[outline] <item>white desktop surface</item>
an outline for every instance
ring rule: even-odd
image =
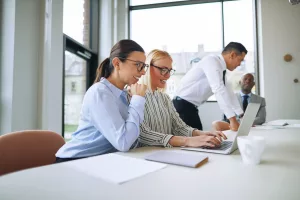
[[[280,119],[271,121],[265,123],[264,125],[273,125],[271,124],[275,125],[278,124],[278,125],[282,124],[287,123],[290,125],[296,124],[300,124],[300,120],[292,119]]]
[[[154,199],[158,200],[163,199],[181,200],[186,199],[207,199],[212,200],[216,199],[259,200],[300,200],[300,134],[299,129],[286,129],[260,130],[252,128],[250,135],[260,135],[265,137],[266,141],[266,145],[265,150],[262,156],[262,161],[260,165],[248,166],[242,163],[242,160],[238,150],[230,155],[223,155],[198,152],[189,152],[195,154],[209,155],[209,162],[198,168],[191,168],[169,165],[163,169],[120,185],[118,185],[80,173],[68,167],[63,163],[30,169],[10,174],[0,177],[0,200],[21,199],[28,199],[32,200],[37,199],[61,199],[65,200],[70,199],[105,200],[114,199],[119,200],[123,199],[134,200]],[[138,158],[142,158],[151,152],[163,150],[173,150],[154,147],[148,147],[133,150],[133,151],[119,154]]]

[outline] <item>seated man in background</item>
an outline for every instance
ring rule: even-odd
[[[241,89],[240,93],[236,93],[236,95],[243,109],[244,114],[249,103],[260,103],[260,108],[254,121],[253,125],[259,125],[263,124],[266,120],[266,105],[265,98],[259,96],[252,93],[251,91],[255,84],[254,80],[254,76],[250,73],[246,73],[248,74],[243,75],[240,81]],[[218,122],[213,122],[213,125],[214,129],[219,130],[226,130],[230,128],[228,121],[225,116],[224,114],[223,117],[223,122],[217,121]]]

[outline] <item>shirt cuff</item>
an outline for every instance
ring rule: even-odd
[[[138,95],[133,95],[131,99],[130,104],[135,105],[133,106],[144,107],[145,103],[146,102],[145,97]]]
[[[173,147],[170,143],[169,145],[169,140],[174,136],[172,135],[166,134],[165,137],[162,138],[162,141],[161,141],[164,147],[172,148]]]
[[[145,97],[144,97],[137,95],[133,95],[130,102],[130,106],[134,108],[134,110],[138,113],[140,120],[141,123],[144,119],[144,113],[145,101],[146,103]]]
[[[234,112],[230,111],[228,112],[224,112],[225,115],[227,119],[231,118],[236,116]]]
[[[239,116],[244,113],[242,109],[240,108],[238,109],[237,110],[236,108],[235,113]]]
[[[194,130],[198,130],[199,129],[190,127],[189,130],[189,135],[186,137],[193,137],[193,132]]]

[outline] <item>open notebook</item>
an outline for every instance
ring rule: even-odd
[[[195,168],[199,167],[208,161],[208,157],[206,156],[201,155],[197,154],[191,154],[178,151],[174,151],[168,150],[166,151],[161,151],[155,152],[145,157],[146,160],[159,162],[177,165]]]

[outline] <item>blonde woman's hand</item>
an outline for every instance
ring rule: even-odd
[[[143,84],[139,84],[135,83],[137,84],[132,84],[130,87],[130,94],[133,95],[145,96],[146,90],[147,90],[147,86]]]
[[[210,148],[216,147],[221,145],[221,141],[214,136],[206,134],[203,134],[203,135],[192,137],[190,137],[186,138],[186,146],[191,147],[212,147]]]
[[[214,136],[221,141],[228,139],[227,138],[225,134],[223,132],[219,131],[202,131],[202,134],[211,135],[209,136]]]

